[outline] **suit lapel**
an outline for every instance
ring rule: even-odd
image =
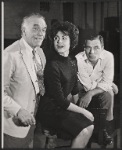
[[[36,74],[32,69],[31,62],[31,60],[26,53],[26,50],[24,49],[26,49],[22,40],[21,38],[20,43],[20,53],[22,54],[22,58],[24,62],[25,65],[30,77],[35,88],[37,94],[39,91],[38,83],[37,80],[38,82]]]

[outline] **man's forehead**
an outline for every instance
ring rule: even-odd
[[[33,27],[40,27],[40,24],[42,28],[47,28],[47,26],[45,24],[33,23]]]
[[[28,20],[27,20],[30,25],[30,23],[34,26],[39,26],[40,25],[44,27],[47,27],[46,23],[44,19],[40,17],[33,16],[33,17],[28,18]]]
[[[100,40],[99,39],[95,39],[93,40],[88,40],[86,41],[86,45],[96,46],[97,45],[101,45]]]

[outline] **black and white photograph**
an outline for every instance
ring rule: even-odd
[[[1,132],[1,148],[5,149],[9,148],[48,149],[105,149],[122,149],[121,141],[122,125],[121,119],[122,109],[122,82],[121,78],[122,56],[122,4],[121,0],[2,0],[1,2]]]

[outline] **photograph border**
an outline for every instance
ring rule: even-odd
[[[4,44],[4,29],[5,31],[4,24],[4,15],[7,15],[5,14],[4,13],[4,4],[7,0],[2,0],[1,3],[1,117],[0,119],[2,120],[1,123],[1,148],[3,148],[3,121],[4,123],[3,116],[4,109],[3,98],[4,98],[3,91],[4,93],[3,86],[3,81],[4,79],[3,68],[4,70],[3,66],[4,56],[3,58]],[[122,73],[122,4],[121,0],[99,0],[99,2],[102,2],[106,1],[111,2],[109,1],[114,2],[118,2],[116,1],[120,2],[121,8],[119,23],[120,27],[120,67],[119,71],[120,69],[120,74],[119,78],[120,82],[119,89],[120,87],[119,91],[119,95],[120,107],[122,108],[122,77],[121,79]],[[80,2],[78,1],[82,2],[86,1],[87,2],[95,2],[98,0],[40,0],[40,2],[44,1],[45,2],[49,2],[53,1],[58,2],[60,1],[65,2],[63,1],[68,2],[73,2],[75,1]],[[122,118],[121,120],[122,116],[122,110],[121,108],[120,110],[120,119],[121,135],[121,141],[122,139]],[[121,147],[122,149],[122,144],[120,141]],[[25,0],[26,1],[32,1],[30,0]],[[13,2],[15,1],[13,0],[13,1],[11,0],[12,3]],[[23,0],[22,1],[23,2],[25,1]],[[20,1],[22,0],[17,0]],[[10,0],[8,0],[9,2]]]

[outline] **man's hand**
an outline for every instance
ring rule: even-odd
[[[112,83],[112,86],[114,94],[118,94],[118,88],[116,84]]]
[[[87,92],[80,100],[80,102],[79,106],[85,108],[87,108],[92,99],[92,95],[91,92]]]
[[[28,111],[24,109],[20,109],[17,114],[18,119],[22,122],[23,126],[25,126],[34,125],[36,122],[34,116],[33,118],[33,114],[32,116]]]

